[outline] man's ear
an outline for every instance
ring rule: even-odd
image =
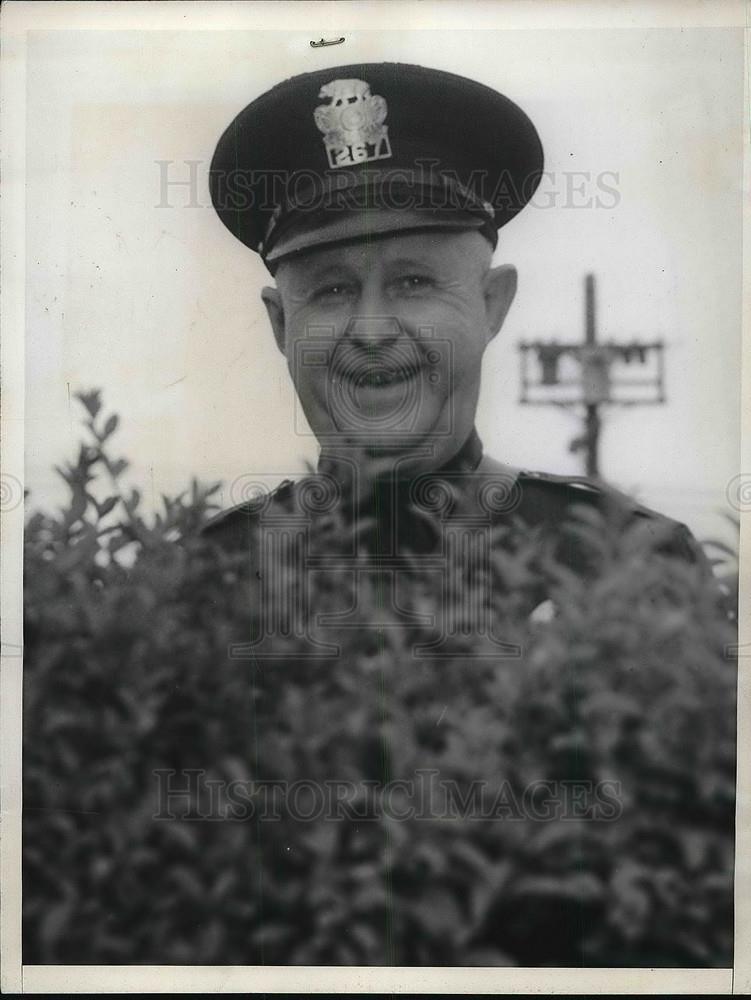
[[[277,345],[282,354],[286,356],[286,344],[285,321],[284,312],[279,291],[273,287],[264,287],[261,292],[261,296],[267,311]]]
[[[486,306],[487,328],[487,338],[488,342],[495,337],[500,330],[515,296],[517,285],[517,271],[513,265],[501,265],[488,270],[483,280],[483,292]]]

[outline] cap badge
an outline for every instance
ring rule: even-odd
[[[345,80],[335,80],[321,87],[318,98],[329,98],[329,103],[318,106],[314,112],[315,123],[324,136],[324,142],[330,167],[336,168],[392,157],[387,127],[384,123],[387,113],[387,104],[383,96],[371,95],[369,84],[357,79]]]

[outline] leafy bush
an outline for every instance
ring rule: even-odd
[[[26,626],[24,716],[24,961],[28,963],[134,963],[723,966],[732,964],[735,669],[728,651],[735,638],[732,612],[699,568],[657,556],[643,530],[614,535],[596,515],[582,512],[577,535],[601,567],[587,582],[551,560],[540,560],[536,536],[508,527],[499,533],[492,566],[491,611],[521,656],[468,659],[473,640],[457,630],[451,660],[415,660],[408,649],[421,633],[359,628],[345,634],[340,656],[305,661],[295,630],[277,640],[287,659],[272,664],[229,655],[233,644],[247,640],[253,617],[247,553],[228,550],[200,531],[212,510],[212,490],[197,486],[149,520],[140,513],[140,496],[120,486],[128,463],[109,454],[117,418],[103,419],[98,393],[83,395],[90,441],[61,473],[71,488],[70,504],[57,515],[32,514],[26,529]],[[357,791],[344,810],[303,821],[289,791],[301,778],[320,789],[334,779]],[[317,518],[310,531],[328,552],[346,536],[345,512],[334,509]],[[549,621],[531,621],[517,595],[543,584],[559,611]],[[353,586],[344,569],[315,591],[316,611],[331,609]],[[448,808],[405,811],[438,778],[450,792]],[[409,591],[428,607],[435,588],[416,559]],[[261,789],[282,788],[271,819],[258,808]],[[487,582],[467,577],[454,583],[457,604]],[[158,800],[158,791],[194,780],[186,799]],[[227,790],[233,781],[257,791],[239,809]],[[566,816],[550,811],[564,789],[576,798]],[[385,784],[401,793],[384,808]]]

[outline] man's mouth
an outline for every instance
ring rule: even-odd
[[[347,373],[346,377],[350,378],[354,388],[358,389],[365,388],[379,388],[402,384],[416,377],[418,373],[417,366],[393,368],[376,366],[351,375]]]
[[[373,358],[360,357],[335,364],[331,376],[333,382],[350,391],[385,388],[413,382],[419,375],[423,367],[415,356],[401,354],[396,356]]]

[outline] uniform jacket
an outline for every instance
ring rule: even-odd
[[[346,468],[321,461],[317,475],[282,483],[274,493],[219,514],[205,527],[205,535],[232,552],[242,552],[250,583],[249,603],[258,654],[273,657],[289,633],[305,632],[312,607],[325,608],[329,635],[335,638],[338,629],[380,627],[419,619],[410,603],[421,573],[429,588],[443,595],[454,586],[453,604],[469,572],[484,573],[498,547],[513,545],[513,538],[525,539],[540,566],[548,559],[583,578],[598,573],[599,548],[587,543],[586,527],[596,526],[617,547],[617,539],[628,531],[657,558],[672,557],[711,573],[702,551],[686,527],[643,506],[609,486],[586,478],[549,475],[509,467],[483,454],[481,442],[474,430],[457,456],[434,472],[377,482],[358,497]],[[490,586],[518,587],[527,615],[550,614],[550,596],[541,574],[501,575]],[[359,601],[364,587],[376,588],[378,612],[371,601]],[[492,632],[492,626],[478,621],[477,632]]]

